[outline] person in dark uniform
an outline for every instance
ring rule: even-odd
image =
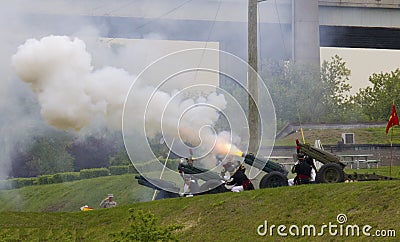
[[[294,183],[295,185],[308,184],[310,183],[311,174],[312,166],[305,161],[305,157],[304,154],[300,153],[297,154],[298,163],[293,166],[292,169],[292,173],[296,173],[296,178],[295,176]]]
[[[315,182],[316,175],[317,171],[317,169],[315,165],[314,159],[309,156],[305,156],[305,162],[310,165],[312,169],[311,172],[310,181],[311,183]]]
[[[231,176],[229,181],[225,183],[228,185],[233,185],[233,187],[231,189],[232,192],[240,192],[244,190],[254,190],[254,186],[245,174],[245,166],[242,164],[240,164],[235,173]]]

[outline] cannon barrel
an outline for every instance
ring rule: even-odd
[[[166,190],[164,189],[170,190],[176,193],[178,193],[180,189],[180,188],[171,182],[162,180],[160,179],[145,177],[141,175],[138,175],[134,177],[138,180],[138,184],[148,187],[155,190]]]
[[[249,165],[268,173],[275,171],[279,172],[286,176],[288,172],[283,165],[277,163],[270,160],[264,161],[260,159],[255,157],[253,154],[249,153],[250,154],[243,154],[242,157],[244,157],[244,162]],[[183,164],[179,164],[178,169],[186,174],[190,174],[197,178],[205,181],[214,180],[220,180],[221,176],[217,173],[203,168],[195,167],[191,165]]]
[[[215,172],[207,170],[207,169],[196,167],[191,165],[183,164],[179,164],[178,169],[179,170],[180,170],[186,174],[190,174],[194,177],[200,179],[204,181],[215,180],[221,180],[221,178],[219,174]]]
[[[288,172],[283,165],[277,163],[270,160],[264,161],[260,159],[255,157],[253,153],[245,154],[243,152],[242,157],[244,157],[244,162],[249,165],[256,167],[258,169],[262,170],[267,173],[270,173],[274,171],[277,171],[285,175],[285,177],[288,173]]]
[[[301,144],[297,139],[296,142],[298,152],[302,153],[324,164],[331,163],[336,163],[340,165],[343,169],[346,165],[342,162],[341,162],[339,157],[333,154],[323,150],[310,146],[310,144]]]

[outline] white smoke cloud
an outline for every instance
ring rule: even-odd
[[[91,119],[95,114],[104,110],[106,104],[93,101],[90,95],[86,90],[87,84],[92,73],[91,57],[85,50],[85,43],[77,38],[71,39],[65,36],[50,36],[45,37],[40,40],[32,39],[27,40],[23,45],[18,48],[18,52],[12,57],[12,64],[18,76],[25,82],[29,83],[32,89],[37,96],[41,106],[41,113],[49,124],[61,129],[67,129],[71,128],[78,130],[90,124]]]
[[[184,29],[164,19],[185,13],[201,15],[205,14],[207,19],[214,19],[215,12],[199,11],[198,6],[206,8],[203,2],[194,5],[190,2],[168,14],[176,5],[162,1],[151,3],[147,1],[137,1],[128,4],[125,0],[110,1],[99,3],[91,1],[75,2],[63,0],[50,0],[40,1],[17,0],[3,2],[0,11],[0,28],[4,34],[0,46],[0,109],[2,113],[0,120],[0,179],[7,177],[11,167],[11,154],[16,150],[24,151],[30,144],[33,137],[42,135],[45,130],[49,129],[49,124],[59,128],[81,130],[80,133],[88,131],[87,126],[96,121],[114,128],[120,128],[121,122],[122,100],[136,74],[157,58],[167,54],[151,44],[145,43],[117,48],[104,48],[104,44],[98,41],[99,37],[130,37],[126,30],[133,31],[134,38],[144,38],[156,40],[170,38],[169,33],[178,31],[192,40],[193,29]],[[198,108],[185,115],[180,123],[182,127],[186,127],[188,131],[181,131],[182,138],[192,138],[191,142],[199,142],[199,131],[204,142],[206,134],[215,134],[204,125],[214,123],[218,112]],[[144,22],[144,27],[110,24],[107,16],[140,16],[150,20]],[[182,97],[175,98],[170,106],[179,105],[178,111],[192,103],[213,102],[213,97],[206,97],[202,100],[187,100]],[[173,124],[177,123],[177,118],[166,115],[164,124],[169,123],[170,133],[176,137],[177,131]],[[203,38],[216,39],[211,36],[223,34],[222,31],[213,30],[211,34],[208,26],[201,30]],[[167,99],[176,94],[169,90],[156,95]],[[58,36],[41,38],[48,35],[59,35],[78,36],[84,43],[78,39]],[[176,46],[185,48],[188,41],[180,41]],[[153,24],[165,26],[153,33]],[[232,14],[230,6],[228,11],[221,10],[218,16],[222,17],[224,12]],[[223,96],[216,95],[222,102],[216,106],[223,107]],[[17,47],[20,57],[15,60]],[[195,125],[189,122],[194,119],[199,123]],[[239,7],[239,13],[248,14]],[[9,60],[14,54],[12,67]],[[28,38],[35,38],[28,41],[18,48]],[[197,47],[205,47],[204,43],[200,43]],[[164,17],[155,21],[150,18]],[[144,87],[154,91],[153,86]],[[239,41],[233,41],[240,46]],[[199,122],[204,117],[203,123]],[[102,22],[98,19],[107,20]],[[18,77],[24,81],[20,82]]]
[[[19,78],[30,85],[39,102],[42,115],[49,124],[57,128],[66,130],[73,129],[77,131],[89,126],[98,115],[103,116],[108,128],[121,129],[123,106],[130,86],[136,78],[125,70],[109,66],[97,69],[93,68],[91,55],[87,52],[85,43],[81,39],[64,36],[47,36],[39,40],[35,39],[30,39],[20,46],[16,54],[12,56],[12,65]],[[133,128],[142,127],[139,125],[146,118],[146,135],[151,138],[162,131],[167,135],[196,145],[201,143],[207,147],[212,147],[216,141],[216,132],[212,129],[219,117],[219,111],[224,110],[227,104],[223,95],[212,92],[205,97],[201,95],[195,99],[187,98],[176,90],[171,93],[156,89],[149,85],[141,85],[133,98],[135,114],[128,124]]]

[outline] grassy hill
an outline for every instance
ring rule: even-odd
[[[109,193],[113,193],[116,201],[122,205],[151,200],[153,193],[150,189],[137,184],[137,181],[132,173],[128,175],[112,176],[95,178],[70,182],[46,185],[42,185],[30,186],[12,190],[0,190],[0,212],[7,211],[21,211],[44,212],[68,212],[79,211],[80,207],[84,205],[88,205],[97,209],[99,204]]]
[[[181,224],[185,226],[177,235],[181,241],[263,241],[270,240],[271,235],[261,236],[257,234],[257,228],[267,220],[269,224],[291,226],[313,225],[317,228],[330,223],[338,225],[337,214],[344,213],[348,219],[344,225],[372,226],[371,233],[377,230],[395,230],[400,237],[400,180],[384,181],[312,185],[258,190],[239,193],[229,193],[163,200],[150,202],[139,202],[151,199],[152,193],[150,189],[137,185],[133,175],[104,177],[61,184],[34,186],[7,191],[0,191],[1,212],[0,229],[0,240],[10,241],[14,240],[33,241],[45,240],[56,241],[110,241],[108,234],[129,228],[128,210],[132,208],[150,211],[158,217],[163,225],[174,224]],[[369,237],[360,237],[330,236],[326,229],[324,237],[280,237],[275,229],[271,240],[284,241],[289,240],[308,241],[312,240],[321,241],[336,241],[340,240],[353,241],[381,241],[383,238]],[[79,207],[85,204],[96,206],[105,195],[113,192],[119,207],[108,209],[98,209],[86,212],[79,211]],[[391,173],[400,178],[400,170],[398,166]],[[382,241],[398,241],[392,237]],[[385,168],[380,168],[379,173],[386,172]],[[65,211],[63,212],[44,212],[46,211]]]

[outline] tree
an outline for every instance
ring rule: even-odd
[[[66,148],[69,142],[68,138],[58,135],[60,136],[47,136],[36,138],[36,140],[33,144],[28,152],[31,158],[25,165],[26,169],[29,171],[27,175],[31,176],[47,174],[52,174],[60,172],[66,172],[73,171],[73,157],[67,152]]]
[[[362,112],[372,120],[377,121],[381,121],[386,120],[390,115],[392,102],[394,101],[396,105],[400,103],[400,69],[395,70],[388,73],[374,73],[369,77],[369,81],[373,85],[360,90],[351,100],[362,110]]]
[[[340,56],[336,55],[331,57],[330,61],[323,61],[321,68],[321,80],[323,88],[323,95],[322,100],[324,107],[324,115],[328,121],[338,121],[345,120],[349,113],[346,111],[351,107],[350,102],[351,97],[350,93],[351,85],[347,83],[349,79],[351,72],[345,65],[346,64]]]
[[[109,161],[109,165],[112,166],[117,166],[130,165],[131,163],[128,155],[125,149],[120,149],[116,154],[110,157]]]
[[[267,61],[265,65],[264,71],[261,74],[264,80],[274,102],[278,125],[281,126],[285,123],[290,122],[312,122],[319,118],[317,114],[321,112],[322,106],[322,86],[319,80],[319,69],[313,66],[301,64],[295,64],[289,61],[281,62],[277,62]]]
[[[110,137],[101,137],[89,136],[82,139],[77,139],[72,142],[68,147],[68,151],[74,158],[74,170],[77,171],[84,169],[104,167],[108,167],[110,157],[116,154],[117,150],[116,138],[112,136]]]
[[[38,175],[39,173],[38,169],[36,167],[32,170],[27,167],[28,161],[32,160],[32,156],[24,149],[22,148],[23,146],[18,143],[17,143],[11,155],[12,164],[12,168],[10,173],[9,176],[12,177],[33,177]]]
[[[278,127],[288,122],[300,122],[304,123],[309,122],[334,122],[346,120],[353,120],[353,117],[361,117],[357,115],[351,115],[354,107],[350,93],[351,85],[347,83],[350,75],[350,70],[346,68],[345,63],[340,57],[336,55],[329,61],[324,61],[321,68],[305,64],[295,64],[289,61],[279,62],[267,61],[263,63],[264,68],[261,74],[269,90],[274,103],[278,122]]]

